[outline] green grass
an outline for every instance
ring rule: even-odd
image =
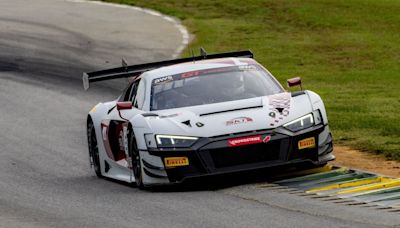
[[[255,54],[256,59],[265,66],[283,83],[288,78],[295,76],[302,76],[304,88],[318,92],[325,102],[334,138],[336,143],[371,152],[381,153],[389,157],[400,160],[400,24],[400,1],[396,0],[252,0],[245,1],[230,0],[107,0],[149,8],[180,18],[195,37],[189,48],[197,51],[200,46],[211,52],[251,49]],[[190,52],[186,50],[184,55]]]

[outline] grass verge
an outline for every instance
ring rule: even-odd
[[[127,4],[154,9],[166,14],[180,18],[195,37],[189,48],[196,50],[201,46],[210,52],[228,51],[243,49],[251,49],[255,54],[256,59],[265,66],[284,84],[286,78],[302,75],[304,87],[319,93],[324,100],[330,120],[330,124],[336,143],[350,146],[357,149],[384,154],[388,157],[400,160],[400,79],[398,75],[400,70],[400,13],[400,0],[323,0],[250,0],[246,1],[228,0],[106,0],[110,2]],[[190,52],[186,50],[184,55]]]

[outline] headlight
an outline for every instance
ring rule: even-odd
[[[160,147],[169,147],[167,148],[175,147],[177,148],[188,147],[192,146],[198,139],[197,137],[179,136],[167,135],[156,135],[156,142],[159,148]]]
[[[283,125],[283,127],[291,131],[296,132],[313,126],[314,124],[314,119],[313,114],[310,113],[302,117],[292,121]]]

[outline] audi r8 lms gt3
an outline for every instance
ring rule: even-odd
[[[89,113],[87,119],[87,132],[90,162],[97,176],[103,176],[123,181],[136,183],[140,187],[163,184],[180,183],[190,178],[292,164],[307,163],[313,165],[322,165],[334,159],[332,139],[328,124],[327,114],[322,100],[316,93],[309,91],[286,92],[271,73],[253,59],[253,54],[249,51],[232,52],[208,55],[203,51],[201,56],[129,66],[125,64],[121,67],[83,74],[84,87],[88,89],[90,82],[126,77],[132,79],[121,95],[115,100],[97,104]],[[288,79],[289,86],[300,85],[300,78]]]

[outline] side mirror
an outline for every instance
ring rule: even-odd
[[[288,87],[293,87],[299,85],[302,91],[301,80],[301,78],[300,77],[296,77],[294,78],[288,79],[287,82]]]
[[[128,101],[129,102],[117,102],[117,108],[118,112],[120,110],[132,109],[132,102]]]

